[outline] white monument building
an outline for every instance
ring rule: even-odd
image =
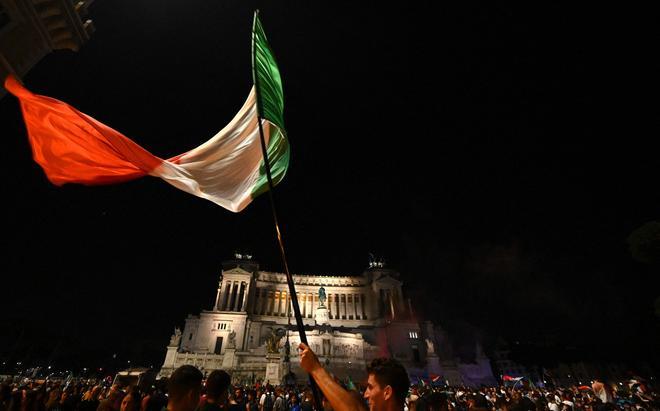
[[[461,384],[467,381],[460,373],[460,366],[450,359],[440,359],[437,344],[447,342],[440,329],[429,322],[419,322],[414,317],[410,300],[404,300],[398,272],[387,268],[381,261],[371,261],[368,269],[358,276],[293,275],[296,291],[308,341],[311,347],[330,371],[340,378],[364,378],[366,365],[374,358],[380,356],[392,356],[404,364],[412,377],[419,376],[440,375],[451,383]],[[206,372],[216,369],[228,370],[236,382],[251,383],[258,380],[275,384],[297,380],[302,383],[308,377],[299,366],[298,345],[300,340],[292,307],[285,274],[258,270],[260,265],[248,255],[237,254],[235,260],[223,262],[223,268],[213,308],[196,316],[189,315],[181,332],[177,327],[170,341],[160,375],[167,376],[175,369],[184,364],[191,364]],[[488,364],[486,375],[493,377]]]

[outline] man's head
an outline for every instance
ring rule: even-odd
[[[213,370],[208,376],[206,382],[206,392],[207,398],[217,402],[221,402],[226,400],[231,382],[231,378],[229,374],[222,370]]]
[[[200,401],[201,387],[203,376],[201,372],[196,368],[190,365],[183,365],[175,370],[171,376],[168,383],[168,393],[169,397],[168,408],[171,411],[194,411]]]
[[[469,409],[477,411],[478,410],[482,410],[486,411],[486,410],[490,409],[487,399],[481,394],[473,394],[469,396],[468,401],[468,405]]]
[[[409,387],[409,379],[405,368],[396,360],[389,358],[378,358],[373,360],[367,368],[368,377],[366,390],[363,396],[369,401],[370,410],[402,409]]]

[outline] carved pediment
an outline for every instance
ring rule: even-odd
[[[388,275],[385,275],[375,280],[374,283],[380,285],[397,286],[401,286],[402,282],[397,280],[393,278]]]
[[[223,271],[223,275],[224,277],[233,275],[246,276],[250,276],[253,274],[239,267],[236,267],[229,270],[227,270]]]

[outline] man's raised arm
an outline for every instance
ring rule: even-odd
[[[358,396],[354,395],[339,385],[325,368],[323,368],[314,352],[304,343],[300,343],[299,347],[301,359],[301,367],[312,376],[323,393],[335,411],[344,411],[367,410],[365,405]]]

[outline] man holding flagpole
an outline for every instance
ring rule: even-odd
[[[373,360],[367,368],[368,378],[364,398],[368,400],[369,410],[384,411],[396,411],[403,410],[405,400],[409,387],[409,378],[405,369],[397,360],[390,358],[378,358]],[[301,359],[300,366],[310,374],[329,402],[334,411],[344,411],[363,410],[367,409],[363,401],[351,392],[343,388],[321,364],[316,355],[306,344],[301,343],[299,347]]]

